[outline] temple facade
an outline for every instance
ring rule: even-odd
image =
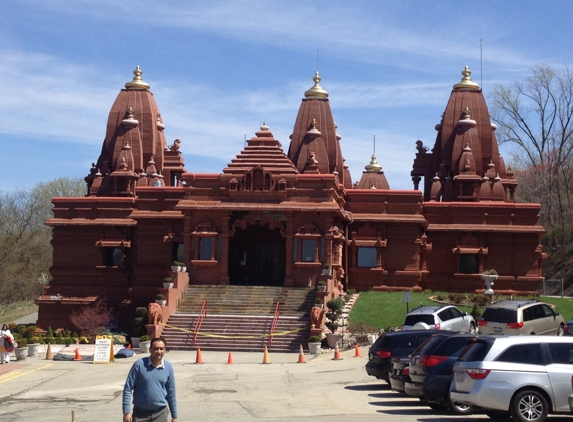
[[[309,287],[317,284],[325,267],[333,273],[326,276],[329,298],[347,289],[366,290],[433,290],[473,292],[484,288],[479,273],[492,268],[499,273],[495,291],[533,292],[542,278],[543,253],[539,241],[545,230],[538,224],[540,204],[515,203],[514,194],[517,182],[499,154],[495,133],[481,89],[472,80],[466,66],[461,82],[455,84],[440,123],[436,126],[437,138],[431,150],[418,140],[412,173],[413,190],[392,190],[374,154],[358,182],[352,182],[328,96],[317,71],[313,86],[304,93],[288,146],[285,150],[265,122],[225,169],[212,173],[196,173],[185,167],[178,139],[169,145],[164,136],[164,120],[139,67],[111,106],[102,151],[87,176],[87,196],[79,198],[53,198],[54,217],[46,223],[53,228],[54,261],[51,273],[53,278],[38,301],[39,311],[38,326],[69,327],[68,313],[103,298],[113,307],[128,308],[145,305],[157,296],[174,260],[186,265],[185,283],[196,284]]]

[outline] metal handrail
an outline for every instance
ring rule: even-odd
[[[195,346],[197,337],[201,327],[203,321],[206,316],[207,304],[207,300],[205,300],[200,311],[198,318],[195,325],[194,331],[193,346]]]
[[[273,335],[275,331],[279,316],[280,302],[277,302],[273,321],[271,327],[268,346],[271,347],[273,339]]]

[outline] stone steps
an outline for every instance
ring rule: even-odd
[[[162,334],[171,350],[194,350],[199,346],[201,350],[226,351],[263,351],[265,346],[275,352],[298,352],[301,343],[305,349],[310,331],[310,311],[314,303],[315,296],[314,289],[258,286],[192,285],[187,290],[176,313],[171,316]],[[196,341],[194,341],[194,331],[199,312],[205,300],[207,301],[207,313],[199,331]],[[280,302],[279,315],[271,344],[269,335],[273,321],[277,302]]]

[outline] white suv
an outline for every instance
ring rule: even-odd
[[[543,422],[549,413],[571,413],[568,400],[573,388],[573,337],[525,336],[512,336],[498,335],[480,337],[469,341],[453,368],[453,381],[450,387],[450,397],[452,401],[462,403],[483,409],[487,415],[493,418],[506,419],[512,416],[515,420],[523,422]]]
[[[472,334],[476,332],[476,323],[473,317],[451,305],[445,305],[441,306],[423,306],[415,309],[408,313],[405,319],[404,325],[402,327],[403,330],[416,329],[428,329],[449,330],[459,332],[464,332]]]

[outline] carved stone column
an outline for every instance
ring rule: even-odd
[[[229,229],[230,217],[230,213],[227,212],[227,214],[221,216],[222,222],[221,230],[220,231],[222,239],[220,270],[219,284],[229,284],[230,282],[228,271],[229,247],[230,232]]]

